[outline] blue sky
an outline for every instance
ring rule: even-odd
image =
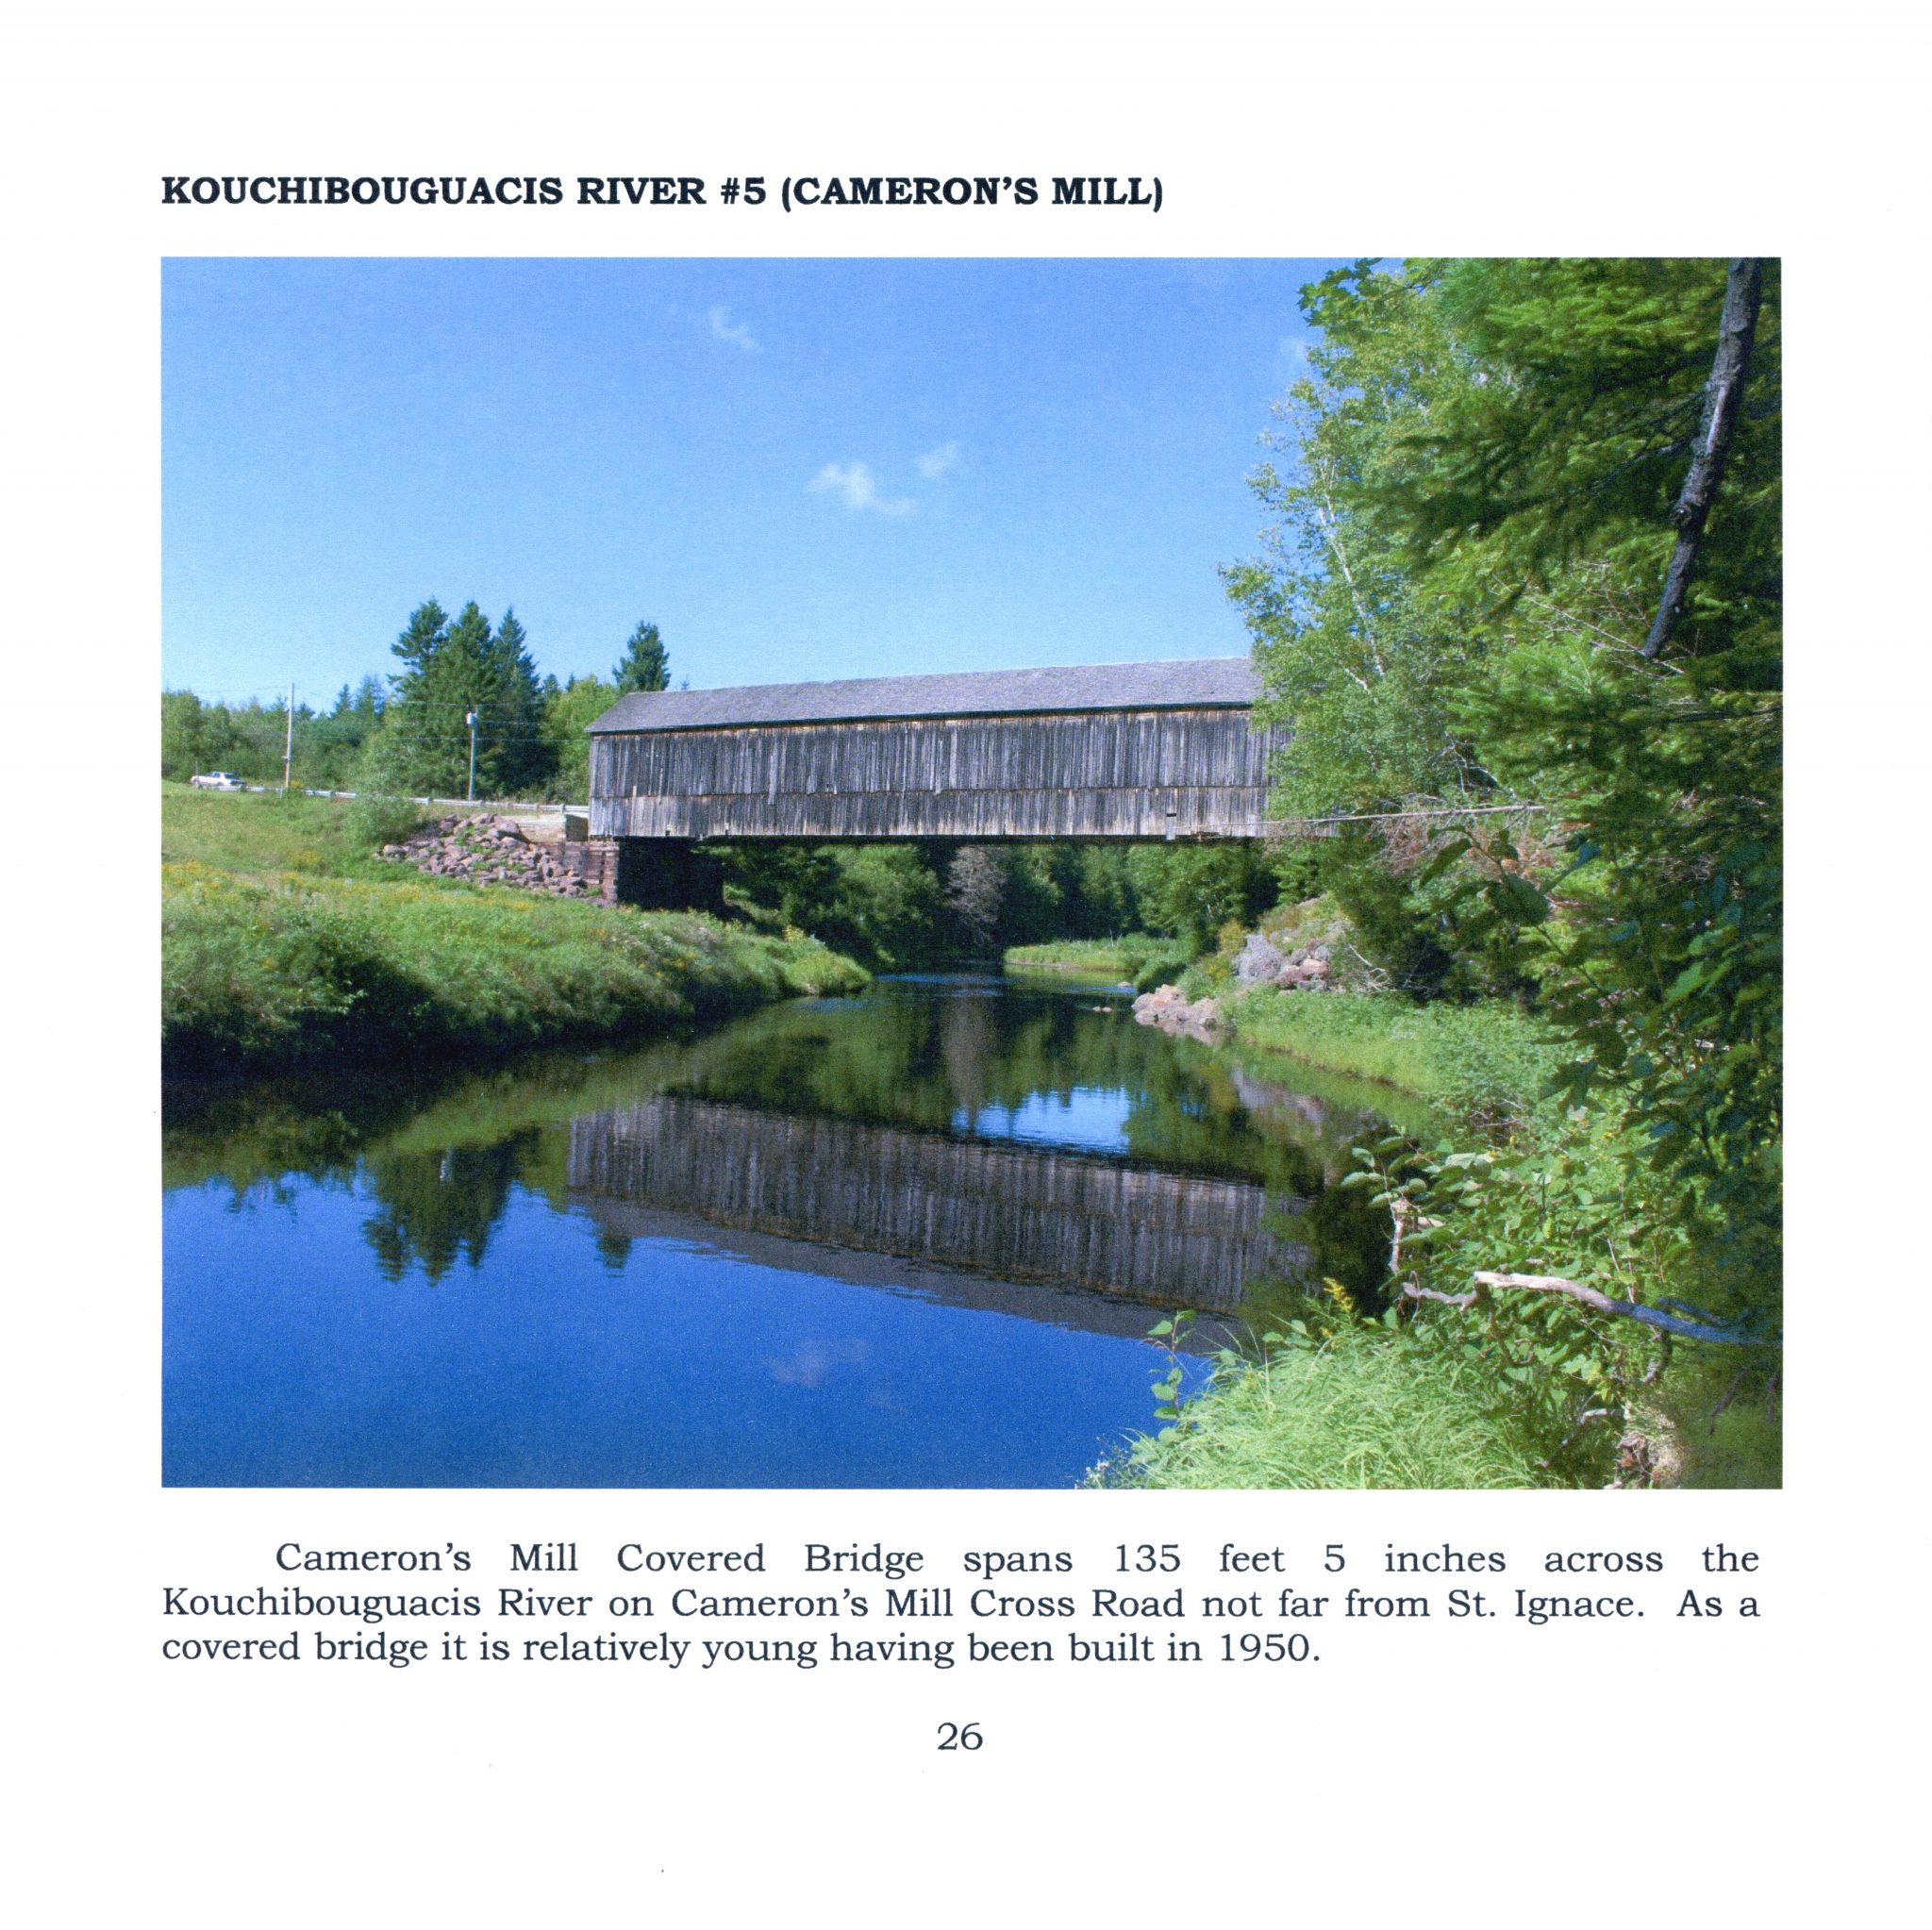
[[[251,259],[170,259],[163,275],[163,681],[212,698],[265,697],[295,681],[300,701],[326,706],[341,684],[397,668],[389,645],[423,599],[518,610],[541,672],[607,674],[641,617],[659,624],[676,679],[697,687],[904,672],[1230,655],[1247,644],[1215,571],[1254,551],[1262,511],[1245,485],[1269,412],[1301,367],[1300,286],[1332,264],[1302,261]]]

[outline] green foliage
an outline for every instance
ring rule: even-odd
[[[1003,968],[1009,973],[1052,973],[1120,983],[1131,979],[1152,955],[1164,949],[1164,941],[1151,935],[1130,933],[1123,937],[1105,939],[1059,939],[1038,943],[1008,947],[1003,955]]]
[[[1379,1331],[1343,1320],[1308,1344],[1280,1347],[1259,1363],[1223,1356],[1207,1389],[1179,1409],[1186,1422],[1133,1440],[1117,1479],[1124,1487],[1195,1489],[1512,1489],[1570,1484],[1541,1465],[1534,1437],[1495,1404],[1487,1375],[1476,1362],[1438,1361]]]
[[[903,971],[933,965],[952,956],[958,945],[943,906],[944,889],[932,854],[914,844],[812,845],[758,842],[719,847],[730,898],[784,927],[813,932],[829,945],[880,971]]]
[[[1126,852],[1069,844],[969,845],[937,840],[921,843],[859,846],[763,842],[720,847],[732,899],[754,915],[819,933],[836,946],[888,971],[930,967],[1021,947],[1042,946],[1050,953],[1060,940],[1102,940],[1132,925],[1136,901]]]
[[[1707,1350],[1707,1358],[1680,1361],[1657,1393],[1657,1424],[1671,1450],[1675,1465],[1670,1470],[1683,1487],[1705,1489],[1775,1489],[1783,1484],[1781,1390],[1778,1380],[1760,1360],[1741,1367],[1723,1350]]]
[[[199,773],[228,768],[241,740],[226,710],[219,706],[205,706],[192,690],[163,691],[161,702],[161,769],[163,777],[183,781]]]
[[[341,818],[341,833],[351,851],[362,856],[378,852],[385,844],[404,842],[425,822],[427,813],[416,800],[370,792],[358,794]]]
[[[567,685],[552,692],[545,702],[542,728],[548,740],[551,770],[546,795],[576,803],[589,801],[591,744],[587,727],[615,703],[621,691],[594,676],[573,676]]]
[[[1131,981],[1137,992],[1150,991],[1167,984],[1178,984],[1191,968],[1196,956],[1191,946],[1175,947],[1171,941],[1150,949],[1131,974]]]
[[[941,953],[942,892],[941,882],[918,847],[903,843],[833,846],[831,893],[821,919],[811,928],[836,949],[849,952],[885,971],[908,969],[931,960]]]
[[[819,924],[834,896],[837,875],[835,846],[760,840],[740,844],[722,844],[714,848],[722,863],[728,901],[751,915],[766,914],[770,922],[782,927],[810,930]]]
[[[191,690],[163,691],[161,703],[161,771],[164,779],[184,781],[196,774],[225,769],[251,783],[281,785],[288,737],[287,701],[229,705],[204,702]],[[331,790],[351,785],[362,745],[378,724],[383,702],[378,681],[366,677],[354,690],[344,685],[330,711],[319,713],[305,703],[297,703],[293,727],[292,783],[299,788]]]
[[[1457,366],[1445,321],[1407,280],[1375,273],[1364,262],[1304,291],[1302,307],[1324,336],[1309,358],[1310,375],[1292,386],[1266,440],[1277,458],[1255,472],[1250,483],[1271,517],[1261,557],[1224,571],[1224,585],[1248,622],[1265,690],[1257,720],[1289,724],[1293,734],[1277,768],[1277,808],[1288,817],[1317,817],[1419,795],[1453,794],[1480,780],[1449,722],[1449,695],[1486,652],[1483,639],[1418,590],[1392,542],[1379,498],[1412,460],[1404,435],[1428,419],[1435,391]]]
[[[611,682],[618,695],[633,691],[654,692],[668,690],[670,680],[668,654],[656,624],[641,620],[626,642],[625,653],[611,672]]]
[[[1415,1007],[1376,995],[1338,992],[1284,994],[1266,989],[1244,993],[1228,1010],[1242,1041],[1350,1075],[1391,1085],[1432,1101],[1448,1119],[1523,1123],[1537,1113],[1541,1096],[1564,1062],[1564,1049],[1544,1023],[1504,1002]]]
[[[387,868],[371,860],[386,821],[370,813],[382,807],[291,793],[221,794],[164,787],[162,804],[162,856],[164,863],[198,863],[247,875],[274,876],[282,873],[375,877],[387,874]],[[397,824],[417,808],[407,801],[395,807]]]
[[[1389,988],[1414,1001],[1506,995],[1524,990],[1527,981],[1514,943],[1514,927],[1497,919],[1488,898],[1477,888],[1479,874],[1462,857],[1470,842],[1466,836],[1440,843],[1435,858],[1398,871],[1390,861],[1384,842],[1354,826],[1319,843],[1315,867],[1321,885],[1347,920],[1355,950],[1385,977]]]
[[[1168,1442],[1192,1428],[1194,1422],[1191,1401],[1184,1391],[1184,1351],[1197,1315],[1191,1309],[1183,1309],[1153,1325],[1147,1338],[1166,1354],[1166,1370],[1152,1387],[1156,1419],[1163,1423],[1155,1439]]]
[[[470,794],[472,730],[467,719],[475,715],[475,796],[541,793],[549,787],[555,759],[555,740],[548,728],[547,706],[523,628],[512,608],[494,630],[474,600],[451,620],[433,598],[417,607],[392,648],[405,666],[377,728],[365,743],[357,787],[391,794],[463,797]]]
[[[1391,526],[1415,558],[1426,559],[1431,592],[1499,601],[1507,607],[1557,590],[1596,590],[1648,619],[1675,538],[1669,512],[1684,479],[1702,412],[1725,287],[1725,263],[1702,259],[1522,259],[1415,263],[1407,278],[1421,305],[1439,315],[1459,367],[1445,359],[1430,391],[1428,419],[1407,419],[1398,438],[1404,460],[1386,478]],[[1745,403],[1699,566],[1695,610],[1680,649],[1692,657],[1748,642],[1779,643],[1781,474],[1779,275],[1770,262]],[[1318,318],[1341,320],[1354,305],[1350,290],[1339,284]]]
[[[1139,922],[1139,907],[1128,869],[1128,850],[1119,845],[1083,844],[1046,846],[1060,888],[1060,928],[1073,937],[1097,939],[1135,929]]]
[[[541,1041],[609,1037],[711,1018],[788,995],[854,990],[864,981],[858,970],[810,940],[777,940],[696,915],[641,914],[506,890],[340,879],[257,883],[198,865],[163,869],[163,1062],[177,1074],[468,1049],[496,1051]]]
[[[1732,1318],[1711,1306],[1692,1238],[1666,1208],[1654,1178],[1621,1159],[1617,1129],[1578,1110],[1555,1129],[1495,1153],[1454,1150],[1446,1140],[1428,1153],[1393,1135],[1354,1150],[1357,1170],[1341,1184],[1360,1188],[1391,1217],[1387,1294],[1403,1339],[1445,1359],[1479,1361],[1491,1371],[1496,1398],[1542,1442],[1544,1458],[1586,1479],[1603,1480],[1624,1429],[1652,1413],[1674,1356],[1720,1355],[1741,1382],[1774,1385],[1778,1335],[1756,1309]],[[1497,1284],[1485,1274],[1559,1277],[1624,1307],[1640,1307],[1697,1330],[1688,1334],[1561,1292]]]
[[[519,891],[432,882],[372,857],[382,834],[406,829],[413,805],[175,792],[163,800],[163,1047],[174,1073],[267,1069],[457,1050],[491,1051],[553,1040],[609,1037],[712,1016],[797,993],[856,990],[865,973],[811,940],[763,936],[701,917],[638,913]]]
[[[1307,291],[1303,306],[1324,338],[1279,420],[1277,458],[1255,484],[1276,518],[1264,556],[1227,574],[1254,634],[1272,717],[1295,730],[1280,770],[1278,807],[1294,816],[1516,800],[1540,805],[1548,838],[1535,850],[1473,815],[1441,864],[1403,862],[1343,837],[1318,859],[1364,951],[1419,997],[1532,990],[1570,1049],[1561,1090],[1620,1123],[1611,1152],[1630,1184],[1648,1173],[1645,1210],[1688,1243],[1706,1298],[1727,1314],[1755,1306],[1774,1327],[1780,1288],[1781,990],[1781,389],[1778,273],[1770,263],[1740,424],[1699,552],[1689,608],[1663,661],[1639,656],[1676,536],[1671,514],[1699,427],[1725,284],[1724,264],[1691,259],[1415,262],[1395,275],[1358,263]]]
[[[512,608],[507,610],[488,646],[495,679],[496,696],[493,714],[484,719],[493,762],[493,774],[498,794],[516,797],[544,794],[555,764],[554,743],[547,730],[547,706],[527,644],[527,635]]]
[[[1185,940],[1195,955],[1208,948],[1222,926],[1233,919],[1251,923],[1278,898],[1280,884],[1263,849],[1252,841],[1135,845],[1129,851],[1125,866],[1141,921],[1152,931]]]

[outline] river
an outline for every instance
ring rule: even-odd
[[[178,1486],[1068,1487],[1153,1419],[1149,1389],[1166,1359],[1144,1337],[1168,1309],[1196,1308],[1201,1347],[1241,1343],[1328,1277],[1372,1292],[1380,1242],[1358,1190],[1336,1190],[1372,1096],[1272,1065],[1263,1073],[1135,1023],[1121,992],[1077,984],[954,976],[882,979],[863,997],[781,1005],[695,1038],[625,1051],[542,1053],[467,1074],[432,1071],[172,1095],[164,1140],[163,1479]]]

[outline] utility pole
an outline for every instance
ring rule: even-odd
[[[469,754],[469,770],[466,801],[475,801],[475,758],[477,714],[473,708],[465,716],[470,734]]]
[[[291,786],[292,757],[292,727],[295,700],[295,685],[291,679],[290,691],[286,725],[284,773],[282,793],[285,797]]]

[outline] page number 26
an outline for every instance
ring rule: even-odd
[[[941,1722],[938,1730],[940,1739],[937,1746],[940,1751],[966,1750],[975,1751],[982,1747],[983,1738],[976,1722],[960,1723]]]

